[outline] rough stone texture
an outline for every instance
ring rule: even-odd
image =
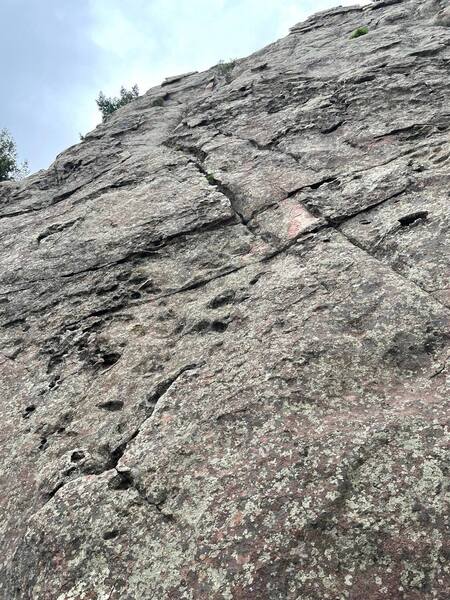
[[[0,188],[0,363],[2,396],[0,529],[2,542],[0,589],[1,599],[84,600],[196,599],[309,600],[448,600],[450,585],[448,390],[445,386],[450,306],[448,275],[449,233],[450,30],[448,5],[445,1],[385,0],[366,7],[341,8],[314,16],[293,28],[289,36],[237,64],[227,73],[223,68],[171,78],[126,107],[57,158],[52,166],[20,183],[3,183]],[[370,34],[350,40],[352,30],[367,24]]]

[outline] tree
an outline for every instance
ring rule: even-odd
[[[139,96],[139,90],[137,85],[135,85],[129,90],[122,86],[120,90],[120,97],[111,97],[107,98],[101,90],[96,102],[102,115],[103,122],[107,121],[111,114],[121,107],[126,105]]]
[[[15,142],[8,130],[2,129],[0,132],[0,181],[17,180],[21,179],[27,176],[29,173],[28,165],[26,161],[20,164],[18,163],[17,150]]]

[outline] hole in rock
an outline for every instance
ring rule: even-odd
[[[125,472],[121,471],[109,481],[108,486],[111,489],[122,491],[131,488],[133,485],[133,479],[131,473],[127,471]]]
[[[224,321],[220,321],[216,320],[218,321],[214,321],[211,323],[211,327],[212,331],[220,333],[224,332],[228,327],[228,323]]]
[[[235,296],[235,292],[232,290],[227,290],[213,298],[207,305],[208,308],[215,309],[232,302]]]
[[[122,410],[124,405],[123,401],[115,400],[110,400],[112,401],[107,401],[103,403],[97,404],[98,408],[112,412],[118,411]]]
[[[71,474],[77,471],[77,468],[73,466],[67,469],[62,472],[62,475],[66,477],[70,476]]]
[[[53,378],[49,383],[49,389],[52,389],[56,387],[59,383],[61,377],[59,376],[61,375],[57,375],[53,377]]]
[[[309,186],[312,189],[318,189],[324,185],[328,184],[329,183],[338,182],[340,183],[338,179],[334,177],[330,177],[318,182],[314,183]]]
[[[428,211],[420,211],[413,213],[400,218],[398,221],[402,227],[406,227],[410,226],[418,221],[423,221],[427,219],[428,215]]]
[[[23,414],[23,418],[29,418],[34,411],[36,410],[36,406],[35,405],[31,405],[26,407]]]
[[[122,272],[124,273],[119,273],[116,278],[117,278],[118,281],[125,281],[129,279],[131,275],[131,273],[129,272]]]
[[[103,539],[106,540],[110,540],[115,538],[119,535],[119,531],[116,529],[112,529],[114,530],[107,531],[103,533]]]
[[[119,358],[120,360],[121,356],[122,355],[116,352],[112,352],[110,353],[106,353],[102,354],[101,358],[102,360],[102,366],[105,367],[109,367],[113,365],[118,362]]]
[[[71,461],[73,462],[77,462],[84,459],[85,458],[85,454],[83,451],[79,450],[76,450],[72,452],[71,457]]]
[[[259,279],[263,276],[264,273],[259,273],[253,278],[249,281],[249,285],[253,286],[254,285],[257,283],[258,283]]]
[[[130,283],[134,284],[138,284],[142,283],[148,279],[147,275],[142,273],[136,273],[129,279]]]
[[[47,494],[47,498],[49,499],[53,498],[60,489],[64,486],[64,482],[62,481],[61,481]]]
[[[135,430],[132,435],[113,450],[109,452],[109,458],[107,464],[107,468],[115,468],[122,457],[127,447],[128,443],[132,441],[138,434],[140,430]]]
[[[153,280],[149,280],[147,281],[141,285],[139,289],[143,291],[144,292],[152,292],[157,293],[161,292],[161,288],[155,286]]]

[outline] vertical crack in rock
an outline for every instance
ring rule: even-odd
[[[242,223],[249,231],[253,236],[256,233],[249,227],[248,222],[238,208],[238,202],[235,193],[226,185],[205,169],[204,164],[208,157],[207,153],[197,147],[191,146],[184,146],[178,143],[174,140],[171,140],[165,144],[171,148],[172,148],[188,157],[190,161],[195,167],[205,178],[209,185],[214,187],[227,199],[232,210],[236,215],[238,222]]]

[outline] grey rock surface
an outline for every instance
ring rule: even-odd
[[[445,1],[386,0],[363,7],[341,8],[318,14],[292,28],[290,35],[227,69],[223,68],[171,78],[116,113],[78,144],[59,155],[52,166],[19,183],[0,184],[0,315],[1,441],[0,466],[1,598],[27,600],[221,600],[448,600],[450,586],[448,386],[449,297],[450,37],[448,5]],[[350,40],[351,32],[366,24],[369,34]]]

